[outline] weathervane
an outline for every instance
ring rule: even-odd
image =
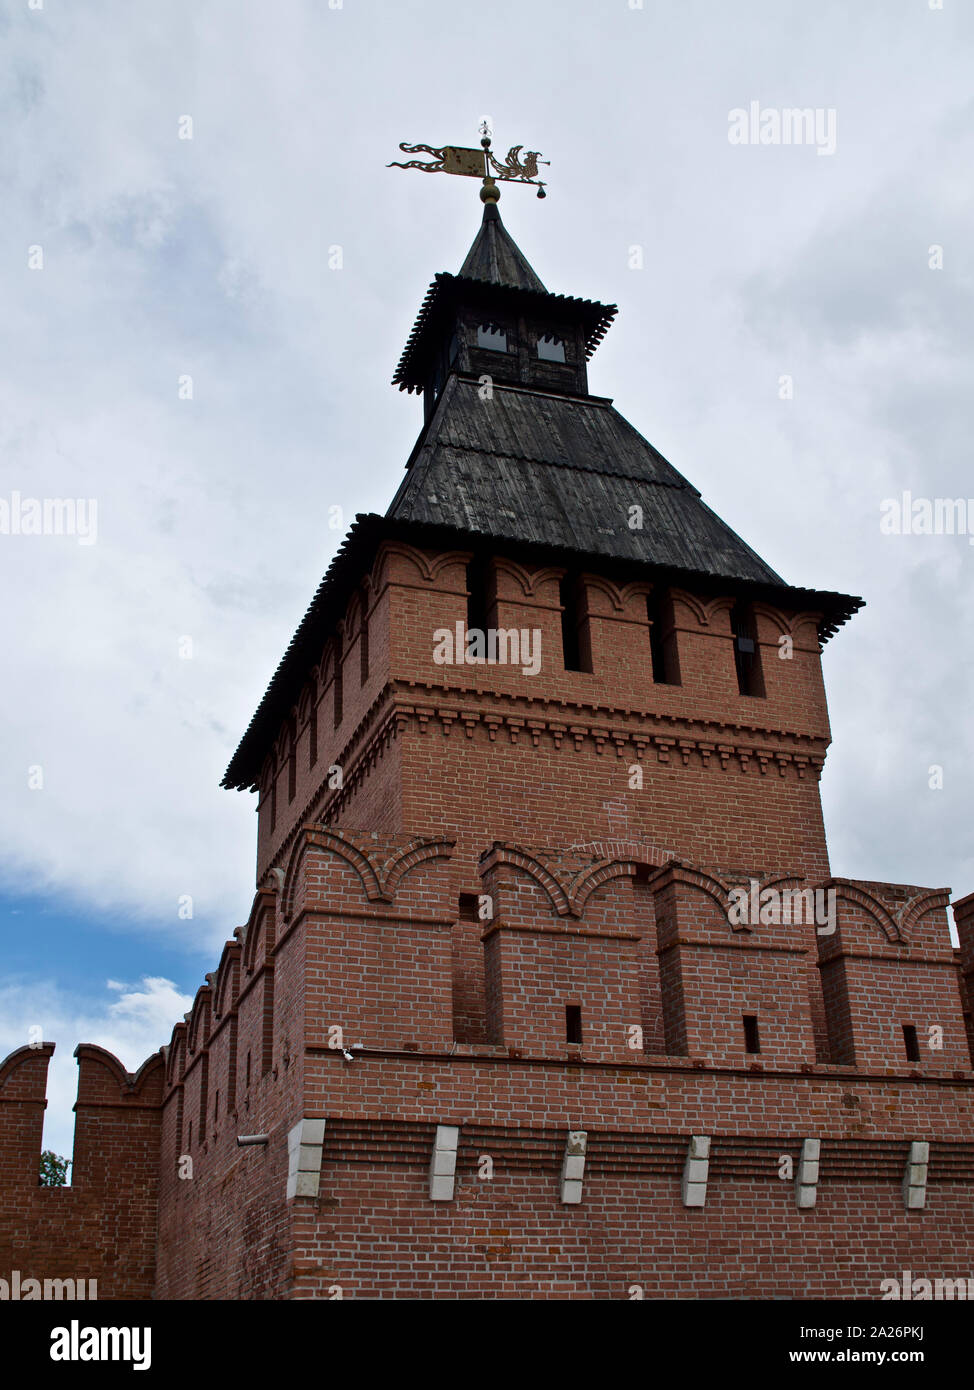
[[[491,150],[491,129],[488,121],[484,120],[479,127],[481,149],[450,146],[435,148],[428,145],[401,143],[399,149],[407,153],[425,153],[434,156],[432,161],[413,160],[406,162],[392,162],[386,167],[414,168],[429,172],[437,172],[482,178],[481,200],[496,203],[501,195],[496,180],[530,183],[538,188],[537,198],[546,198],[545,182],[536,177],[539,163],[548,165],[549,161],[541,160],[539,151],[528,151],[522,156],[522,144],[510,148],[504,163],[499,162]]]

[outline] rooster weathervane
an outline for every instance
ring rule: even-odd
[[[537,187],[539,199],[546,197],[544,181],[537,178],[539,164],[549,165],[549,161],[541,160],[539,151],[527,151],[522,155],[523,145],[512,146],[502,164],[491,151],[491,128],[488,120],[484,120],[479,127],[481,149],[447,146],[437,148],[424,144],[401,143],[399,149],[406,153],[423,153],[433,156],[432,161],[412,160],[405,162],[394,161],[386,167],[413,168],[432,173],[437,172],[482,178],[481,200],[496,203],[501,195],[496,180],[527,183]]]

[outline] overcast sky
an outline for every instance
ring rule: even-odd
[[[2,13],[0,504],[21,497],[96,499],[97,538],[0,534],[4,666],[0,819],[0,1058],[36,1026],[57,1043],[46,1142],[69,1154],[78,1040],[102,1042],[133,1068],[164,1041],[250,904],[254,886],[254,797],[219,790],[221,774],[343,533],[328,526],[329,509],[385,511],[422,420],[422,404],[388,382],[432,274],[458,268],[481,220],[475,181],[387,169],[401,142],[476,144],[478,120],[490,115],[499,152],[518,143],[550,159],[548,200],[504,186],[503,219],[550,290],[618,303],[621,313],[590,367],[591,390],[607,395],[789,583],[863,595],[869,605],[827,645],[824,661],[834,739],[822,784],[834,873],[972,891],[971,538],[880,533],[884,498],[971,498],[974,12],[967,0],[817,0],[527,0],[398,0],[172,0],[152,6],[121,0],[6,1]],[[733,110],[816,109],[835,146],[731,143]]]

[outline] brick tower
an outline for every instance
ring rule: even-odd
[[[947,891],[831,878],[818,784],[830,738],[820,648],[862,604],[856,597],[790,587],[702,502],[699,492],[588,384],[587,366],[616,308],[548,291],[512,239],[487,193],[482,225],[458,274],[435,276],[393,380],[424,399],[424,423],[387,514],[359,516],[323,580],[227,770],[224,786],[258,791],[257,897],[164,1053],[163,1099],[123,1101],[157,1110],[162,1125],[137,1131],[158,1146],[159,1220],[154,1272],[156,1297],[879,1297],[881,1281],[907,1269],[961,1275],[971,1247],[974,1182],[970,1000],[974,968],[974,898],[956,906],[961,951],[950,945]]]

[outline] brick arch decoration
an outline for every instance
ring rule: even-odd
[[[167,1088],[174,1086],[183,1075],[185,1070],[185,1040],[186,1026],[185,1022],[179,1022],[174,1026],[169,1045],[163,1049],[166,1068],[166,1074],[165,1079]]]
[[[437,858],[450,858],[456,840],[448,837],[428,838],[416,836],[380,863],[339,832],[323,827],[309,828],[295,841],[284,877],[284,887],[281,897],[282,920],[289,921],[293,913],[294,894],[300,868],[306,853],[315,848],[329,852],[344,860],[358,875],[367,899],[372,902],[391,903],[399,884],[408,872],[419,864]]]
[[[503,864],[520,869],[539,884],[547,894],[559,916],[565,917],[578,915],[573,911],[570,894],[570,888],[557,873],[543,864],[534,856],[517,845],[496,842],[481,859],[480,873],[482,877],[493,866]]]
[[[465,565],[470,559],[472,552],[468,550],[456,550],[438,553],[430,557],[417,548],[400,541],[386,541],[380,547],[376,562],[372,569],[373,586],[377,588],[377,583],[389,556],[394,555],[407,559],[414,565],[424,581],[430,584],[434,583],[440,571],[449,564],[457,563]]]
[[[346,641],[354,637],[359,631],[363,621],[364,613],[364,605],[360,588],[356,588],[351,595],[344,614],[339,626]]]
[[[267,938],[267,949],[264,954],[264,960],[275,942],[274,923],[275,893],[262,885],[255,895],[247,923],[235,929],[233,935],[242,947],[242,963],[246,975],[252,974],[257,965],[264,962],[255,960],[256,952],[261,939]],[[265,917],[269,919],[270,925],[267,932],[263,931]]]
[[[915,895],[900,907],[896,914],[896,920],[903,938],[907,938],[912,930],[928,912],[948,907],[951,892],[947,889],[924,890]]]
[[[580,918],[583,914],[585,905],[593,894],[606,883],[621,877],[635,878],[638,867],[634,861],[607,859],[599,862],[583,870],[572,882],[569,897],[573,915]]]
[[[563,567],[545,567],[536,571],[530,571],[510,557],[497,557],[494,562],[497,570],[507,573],[519,583],[525,597],[535,596],[538,585],[553,579],[560,579],[565,572]]]
[[[284,888],[280,896],[282,920],[290,921],[293,911],[294,896],[300,868],[306,855],[314,848],[332,853],[343,860],[358,874],[366,897],[371,901],[381,900],[383,895],[375,867],[365,854],[339,832],[322,827],[306,830],[297,837],[293,845],[285,873]]]
[[[35,1060],[41,1057],[49,1059],[55,1051],[55,1044],[51,1042],[43,1042],[35,1046],[28,1044],[21,1046],[10,1053],[0,1064],[0,1093],[11,1079],[22,1064]]]
[[[758,601],[752,605],[755,614],[765,617],[778,628],[779,632],[783,635],[795,636],[799,627],[809,625],[813,627],[817,641],[818,627],[822,614],[809,611],[804,611],[790,616],[782,610],[766,603]]]
[[[233,1010],[236,1005],[239,993],[239,972],[241,949],[238,941],[225,942],[220,963],[215,975],[214,1004],[214,1017],[220,1018]]]
[[[721,878],[675,857],[652,877],[657,877],[667,869],[672,869],[677,880],[685,886],[696,890],[711,898],[720,909],[722,915],[730,930],[750,930],[746,924],[735,925],[730,923],[727,915],[730,902],[731,885]]]
[[[188,1030],[188,1052],[192,1054],[206,1048],[209,1042],[211,1015],[212,987],[207,982],[199,988],[187,1018]]]
[[[277,769],[273,745],[264,761],[261,773],[259,785],[261,799],[269,792]]]
[[[318,663],[321,680],[322,692],[333,682],[335,670],[336,644],[334,637],[329,636],[324,645]]]
[[[837,898],[860,908],[873,918],[888,941],[894,944],[905,944],[906,940],[901,922],[891,914],[887,906],[869,892],[846,880],[840,879],[831,879],[818,886],[827,889],[834,889]],[[904,906],[908,906],[917,899],[912,899]],[[924,893],[921,897],[930,896]]]
[[[165,1061],[162,1049],[150,1055],[134,1073],[129,1073],[113,1053],[95,1044],[84,1043],[77,1046],[74,1053],[75,1058],[98,1063],[107,1069],[118,1083],[122,1096],[136,1096],[142,1093],[150,1083],[158,1077],[161,1082]]]
[[[617,877],[634,878],[640,868],[650,867],[655,870],[647,882],[652,882],[667,869],[674,869],[681,883],[705,893],[713,899],[726,919],[729,904],[730,886],[718,877],[693,867],[674,857],[667,857],[663,863],[649,861],[644,852],[645,848],[636,843],[621,842],[619,847],[637,851],[628,858],[607,857],[583,869],[569,881],[520,846],[497,841],[481,859],[481,875],[496,864],[506,864],[520,869],[538,882],[548,895],[559,916],[581,918],[588,900],[599,887]],[[749,930],[745,926],[731,930]]]
[[[387,859],[378,872],[379,882],[386,900],[391,901],[402,879],[415,867],[421,863],[441,858],[450,858],[456,842],[455,838],[445,837],[434,839],[426,839],[417,837]]]
[[[733,608],[735,600],[729,596],[722,596],[706,601],[683,589],[674,588],[670,591],[674,600],[682,602],[693,612],[701,626],[709,626],[716,615],[722,611],[729,611]]]
[[[636,594],[650,595],[654,586],[646,581],[632,581],[625,584],[618,584],[604,576],[585,571],[582,576],[582,580],[585,585],[603,592],[609,599],[614,610],[622,612]]]
[[[623,611],[625,604],[620,586],[603,576],[596,574],[591,574],[587,571],[582,574],[582,582],[586,588],[592,588],[605,594],[609,599],[614,610]]]
[[[298,702],[293,712],[299,726],[305,724],[309,716],[312,702],[315,698],[315,684],[313,676],[309,676],[303,684]]]

